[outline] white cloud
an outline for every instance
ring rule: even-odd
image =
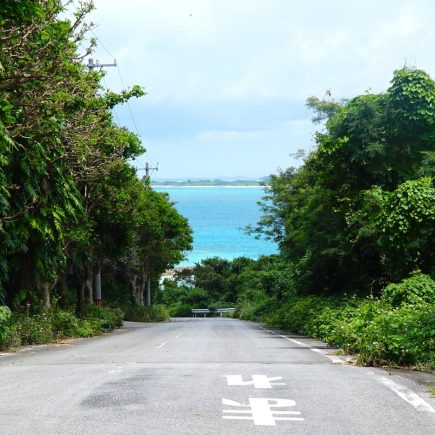
[[[243,148],[248,140],[253,141],[258,150],[269,142],[280,143],[283,152],[278,153],[281,159],[293,133],[289,129],[301,129],[307,136],[297,136],[308,147],[311,142],[311,129],[293,125],[284,130],[282,118],[272,122],[261,110],[253,111],[252,125],[247,131],[246,120],[251,112],[237,113],[234,106],[245,112],[262,106],[275,107],[277,116],[289,116],[288,121],[298,120],[306,98],[311,95],[324,96],[327,89],[331,89],[335,98],[351,97],[368,89],[378,92],[387,89],[393,70],[406,63],[422,68],[435,76],[435,58],[433,54],[435,3],[431,0],[367,0],[362,2],[310,0],[303,2],[291,0],[130,0],[96,0],[97,9],[92,19],[100,25],[95,32],[118,60],[126,84],[143,84],[150,94],[134,107],[139,108],[138,117],[156,107],[167,126],[161,129],[161,138],[153,137],[148,145],[149,153],[162,153],[153,146],[168,150],[174,140],[180,146],[190,149],[189,141],[211,149],[217,140]],[[120,87],[116,72],[108,71],[107,81],[114,90]],[[177,107],[185,120],[184,126],[174,117],[173,107]],[[138,119],[146,137],[150,119]],[[102,61],[110,60],[102,48],[94,56]],[[262,157],[273,166],[274,155],[269,151]],[[196,114],[197,106],[210,111],[218,120],[205,113]],[[284,110],[286,104],[290,107],[301,107],[293,113]],[[280,134],[291,135],[278,141]],[[212,111],[213,104],[220,110]]]

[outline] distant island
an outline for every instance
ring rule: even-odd
[[[193,186],[204,187],[211,186],[216,187],[232,187],[236,186],[247,187],[263,186],[268,184],[269,177],[264,177],[257,179],[233,179],[229,180],[225,179],[201,179],[169,180],[152,180],[150,184],[154,187],[189,187]]]

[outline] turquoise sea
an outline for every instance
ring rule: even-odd
[[[187,259],[179,264],[183,266],[192,265],[208,257],[217,256],[228,259],[244,256],[255,259],[262,255],[272,254],[277,252],[276,244],[244,234],[243,228],[256,223],[262,214],[257,203],[264,194],[263,188],[231,188],[209,187],[187,188],[178,187],[174,188],[166,187],[156,188],[155,191],[168,192],[178,211],[188,219],[193,230],[194,236],[193,250],[187,254]]]

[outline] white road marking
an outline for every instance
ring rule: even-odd
[[[272,411],[273,414],[288,415],[299,415],[302,413],[299,411]],[[249,410],[223,410],[224,413],[229,413],[246,414],[250,414],[253,412]]]
[[[314,352],[318,353],[326,357],[334,363],[334,364],[343,363],[343,362],[339,357],[332,355],[328,354],[326,351],[316,348],[310,346],[297,340],[287,337],[283,335],[278,335],[281,337],[287,340],[305,348],[307,348]]]
[[[183,334],[181,333],[179,334],[175,337],[177,339]]]
[[[319,353],[325,356],[329,359],[335,364],[338,364],[343,363],[343,360],[340,358],[336,356],[328,354],[326,351],[321,349],[315,348],[308,346],[313,352]]]
[[[419,411],[427,412],[431,413],[435,413],[434,408],[422,398],[414,392],[406,387],[402,386],[388,378],[379,376],[374,376],[374,379],[387,387],[412,406]]]
[[[282,380],[282,377],[269,377],[265,375],[252,375],[252,381],[243,381],[242,375],[225,375],[227,382],[229,386],[243,386],[252,385],[258,389],[269,389],[276,385],[286,385],[285,383],[271,382],[272,381]]]
[[[283,415],[300,415],[300,411],[294,411],[278,410],[275,408],[289,408],[295,406],[296,402],[293,400],[287,399],[265,398],[249,398],[248,404],[223,398],[221,404],[238,408],[249,408],[247,409],[223,410],[223,414],[240,414],[238,415],[223,415],[222,419],[243,420],[253,420],[255,425],[268,426],[274,426],[276,421],[303,421],[303,417],[280,417]],[[247,415],[239,415],[241,414],[249,414]]]
[[[324,356],[330,360],[335,364],[341,364],[345,362],[340,358],[336,356],[328,354],[327,352],[321,349],[316,348],[305,344],[300,341],[290,338],[280,334],[278,334],[278,336],[287,340],[302,347],[307,348],[314,352],[318,353]],[[259,327],[262,329],[271,333],[272,333],[276,334],[272,331],[265,329],[267,328]]]
[[[119,366],[115,369],[109,370],[108,373],[113,374],[117,374],[122,372],[122,366]]]
[[[168,343],[166,342],[164,342],[160,344],[157,348],[158,349],[160,349]]]

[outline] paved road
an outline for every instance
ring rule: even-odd
[[[433,401],[419,385],[398,376],[389,376],[384,370],[357,367],[338,363],[336,358],[326,356],[311,348],[319,342],[295,336],[271,333],[255,324],[229,319],[180,319],[169,323],[155,324],[128,324],[127,328],[109,336],[76,341],[69,344],[37,348],[11,356],[0,356],[0,434],[234,434],[383,434],[435,434],[435,417]]]

